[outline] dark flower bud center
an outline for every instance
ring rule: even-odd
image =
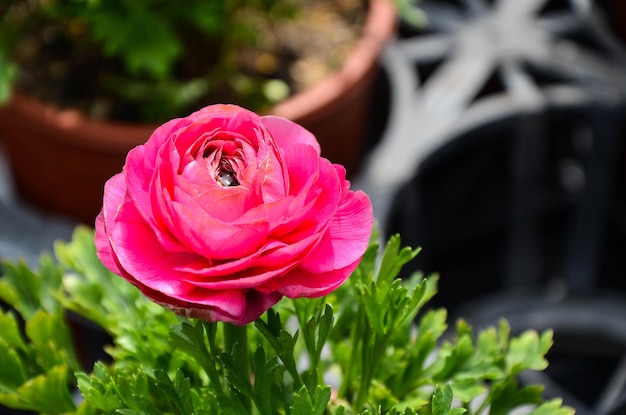
[[[238,186],[239,182],[237,179],[236,173],[233,169],[229,161],[225,158],[221,158],[217,171],[216,179],[219,184],[225,187]]]

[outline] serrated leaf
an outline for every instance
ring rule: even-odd
[[[19,329],[17,320],[14,313],[10,311],[8,311],[5,313],[0,312],[0,338],[6,342],[8,346],[22,350],[26,350],[26,344],[25,344]]]
[[[205,328],[201,321],[195,321],[192,323],[184,321],[173,327],[170,332],[170,342],[173,347],[180,349],[192,357],[199,361],[200,365],[208,370],[209,366],[215,367],[215,362],[210,359],[208,350],[206,349],[204,341]],[[208,325],[211,323],[205,323]],[[215,326],[215,324],[210,325]]]
[[[433,394],[431,406],[432,410],[432,415],[446,415],[448,412],[450,410],[453,398],[453,391],[451,386],[448,382],[443,388],[441,386],[437,385]]]
[[[295,360],[294,355],[295,348],[299,334],[297,330],[293,336],[282,328],[279,315],[273,309],[269,309],[267,313],[267,323],[260,319],[255,320],[255,326],[258,330],[268,342],[291,376],[297,388],[302,387],[302,381],[299,374]]]
[[[0,392],[13,392],[27,380],[27,375],[24,367],[18,353],[7,344],[4,340],[0,339],[0,369]]]
[[[230,395],[222,395],[217,401],[217,405],[220,410],[216,413],[223,414],[245,414],[249,412],[243,405],[240,399],[236,399],[236,395],[232,394]]]
[[[383,253],[380,269],[378,275],[378,279],[382,282],[392,283],[390,282],[397,277],[402,267],[407,263],[416,257],[420,250],[421,249],[413,249],[406,247],[401,248],[400,235],[394,235],[389,239],[387,244]]]
[[[176,375],[175,382],[173,382],[164,370],[155,370],[153,374],[156,380],[156,386],[174,405],[178,410],[181,415],[191,415],[193,412],[193,408],[191,398],[191,389],[189,379],[185,378],[184,374],[179,370],[176,371]]]
[[[132,404],[135,409],[141,414],[148,415],[162,415],[162,412],[144,395],[136,395],[136,394],[132,396]]]
[[[49,414],[61,414],[69,412],[75,409],[69,386],[69,369],[65,366],[57,366],[53,367],[44,374],[38,376],[26,382],[18,389],[17,393],[24,401],[29,403],[30,409],[36,411]]]
[[[503,371],[498,367],[486,360],[478,360],[480,361],[476,364],[468,368],[465,368],[460,372],[455,375],[455,380],[459,381],[477,379],[498,379],[503,377],[504,375]]]
[[[254,383],[253,388],[254,400],[257,407],[262,415],[267,414],[269,415],[273,413],[271,405],[270,394],[273,383],[274,375],[278,367],[277,361],[275,357],[266,360],[264,348],[258,347],[253,356]]]
[[[138,406],[144,404],[138,399],[140,397],[149,395],[149,384],[147,375],[142,368],[137,368],[132,373],[128,373],[125,371],[115,371],[113,378],[117,390],[124,404],[131,408],[138,409]]]
[[[117,393],[117,389],[106,367],[101,362],[97,362],[94,367],[91,377],[84,373],[76,373],[77,385],[81,393],[85,400],[95,407],[106,412],[110,412],[122,407],[123,405],[121,400]]]
[[[450,355],[446,358],[444,367],[435,375],[439,379],[447,379],[456,375],[469,360],[474,352],[472,341],[468,335],[461,336],[451,349]]]
[[[510,374],[515,375],[522,371],[527,369],[536,370],[543,370],[547,367],[548,363],[544,357],[552,343],[552,335],[550,331],[546,332],[540,339],[536,331],[528,331],[519,336],[511,339],[508,352],[506,355],[506,364]]]
[[[367,248],[355,272],[351,275],[350,280],[353,281],[357,279],[362,282],[371,280],[374,276],[374,271],[376,267],[380,245],[379,246],[380,231],[376,222],[375,224]]]
[[[496,330],[493,326],[483,330],[479,333],[477,338],[476,345],[477,355],[486,358],[493,359],[497,357],[500,353],[497,335]]]
[[[486,391],[486,388],[481,381],[477,380],[482,378],[478,377],[474,377],[465,381],[460,381],[456,380],[452,385],[453,391],[455,397],[462,402],[468,402]]]
[[[3,273],[1,291],[7,293],[2,295],[2,299],[19,311],[22,316],[25,320],[29,320],[37,311],[40,307],[39,294],[41,287],[41,281],[39,277],[30,270],[28,266],[23,262],[16,264],[4,262],[2,267]]]
[[[521,405],[534,404],[538,404],[542,402],[542,395],[543,388],[540,386],[529,386],[519,389],[517,381],[510,379],[502,383],[495,385],[492,390],[492,395],[490,415],[504,415],[509,413],[509,411]]]
[[[93,25],[93,33],[96,38],[101,41],[107,54],[121,58],[130,72],[135,74],[143,72],[160,79],[169,72],[174,61],[182,51],[182,47],[174,32],[167,21],[146,7],[127,7],[121,12],[113,7],[109,9],[102,7],[98,12],[91,15],[90,19]]]
[[[305,387],[300,388],[300,390],[295,393],[293,399],[293,404],[291,408],[291,415],[323,415],[331,395],[331,391],[329,386],[317,386],[312,399],[308,391]]]
[[[575,410],[571,408],[567,407],[562,407],[562,399],[555,399],[542,404],[537,408],[532,411],[529,415],[575,415]]]
[[[322,349],[326,343],[327,338],[330,331],[333,325],[334,320],[333,311],[332,307],[328,304],[326,304],[323,314],[319,321],[318,332],[317,345],[317,349],[318,353],[322,351]]]
[[[248,397],[252,398],[252,386],[250,383],[249,374],[246,372],[242,373],[240,370],[240,365],[234,361],[234,357],[225,353],[220,355],[220,359],[226,371],[226,376],[230,385],[240,393]],[[237,344],[232,348],[234,350],[239,348],[239,344]]]
[[[42,309],[39,309],[30,320],[26,322],[26,333],[34,350],[37,361],[42,367],[45,370],[58,365],[69,365],[72,369],[77,370],[79,366],[74,354],[72,341],[70,332],[68,327],[61,315],[51,315]]]
[[[216,396],[213,392],[203,388],[195,388],[191,390],[191,395],[192,407],[195,408],[196,415],[212,415],[218,413],[218,400]]]
[[[499,346],[501,351],[507,350],[509,346],[511,331],[510,327],[508,323],[505,319],[501,319],[498,325],[498,340]]]

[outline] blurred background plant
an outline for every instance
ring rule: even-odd
[[[366,10],[366,2],[359,0],[337,0],[317,2],[298,0],[239,0],[217,1],[190,0],[183,4],[159,0],[137,2],[129,0],[7,0],[0,3],[0,102],[6,101],[14,88],[58,105],[76,108],[98,118],[131,121],[161,121],[215,101],[234,102],[257,111],[262,111],[312,82],[338,66],[358,35]],[[310,33],[316,30],[324,34],[325,42],[315,42]],[[314,49],[307,58],[302,46]],[[330,27],[334,36],[326,36]],[[328,69],[320,69],[322,62]]]

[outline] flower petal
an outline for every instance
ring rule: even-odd
[[[326,232],[317,246],[301,264],[302,268],[312,272],[325,272],[338,269],[343,269],[358,260],[363,254],[367,248],[373,225],[373,215],[371,202],[366,194],[360,191],[356,192],[348,191],[338,209],[335,213]]]
[[[304,144],[312,147],[316,152],[318,156],[321,154],[321,148],[317,140],[313,134],[298,124],[284,118],[271,115],[261,117],[262,124],[269,130],[277,145],[281,148],[285,149],[294,144]]]

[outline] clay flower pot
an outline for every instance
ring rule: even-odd
[[[79,221],[92,224],[101,206],[104,181],[122,169],[126,153],[133,147],[146,141],[156,125],[136,125],[108,122],[91,119],[74,110],[62,110],[39,102],[16,91],[9,103],[0,109],[0,140],[4,146],[19,196],[28,202],[44,210],[62,214]],[[371,101],[374,83],[379,70],[378,59],[385,45],[394,36],[396,25],[396,10],[391,0],[372,0],[361,38],[340,69],[309,89],[293,96],[276,106],[272,112],[293,120],[313,132],[321,143],[323,155],[332,161],[343,164],[351,173],[356,171],[366,143],[367,121],[371,115]]]

